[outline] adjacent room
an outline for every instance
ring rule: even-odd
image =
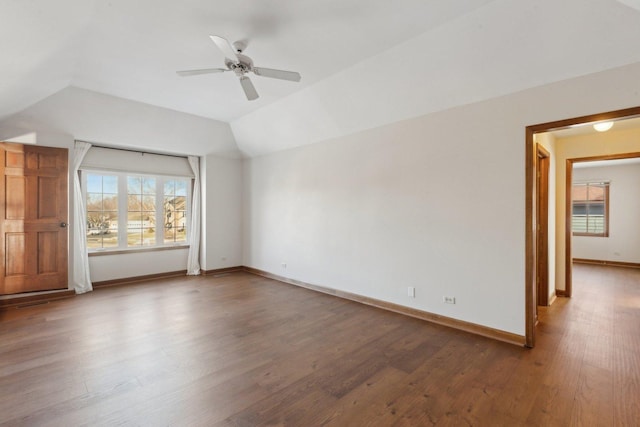
[[[1,264],[0,303],[0,425],[171,425],[236,426],[279,425],[633,425],[640,416],[640,229],[635,222],[640,209],[640,2],[635,0],[545,1],[488,0],[250,1],[7,0],[0,3],[3,65],[0,69]]]

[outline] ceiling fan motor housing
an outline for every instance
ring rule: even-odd
[[[253,70],[253,61],[247,56],[237,53],[238,62],[234,61],[228,58],[225,58],[225,64],[229,69],[233,71],[239,76],[243,75],[248,72]]]

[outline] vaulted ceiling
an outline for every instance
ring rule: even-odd
[[[517,0],[259,0],[135,0],[0,0],[0,12],[4,18],[0,30],[0,45],[4,60],[0,72],[0,121],[65,88],[72,86],[230,123],[239,148],[251,156],[327,139],[423,114],[640,61],[640,14],[633,0],[540,0],[533,2]],[[248,102],[232,72],[181,78],[174,72],[183,69],[221,67],[225,58],[207,36],[215,34],[234,40],[248,39],[247,53],[258,66],[298,71],[303,75],[300,83],[251,76],[261,98]]]

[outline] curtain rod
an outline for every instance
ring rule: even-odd
[[[91,142],[79,140],[75,140],[77,141],[84,142],[89,144],[93,147],[106,149],[124,151],[142,154],[142,155],[147,154],[159,155],[164,156],[187,159],[189,156],[180,155],[176,155],[164,153],[160,153],[148,151],[142,151],[133,149],[109,146],[97,144]]]

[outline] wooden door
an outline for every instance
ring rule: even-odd
[[[68,149],[62,149],[0,142],[0,166],[2,170],[3,182],[0,189],[0,235],[1,239],[0,258],[0,294],[12,294],[26,292],[68,288],[67,256],[68,226],[68,197],[67,193],[68,177]]]

